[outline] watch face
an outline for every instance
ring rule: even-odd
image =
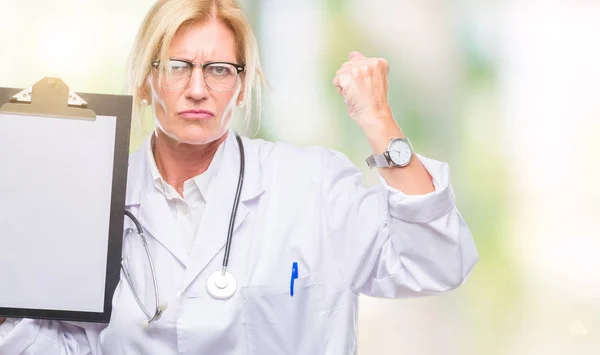
[[[410,161],[412,156],[412,152],[407,142],[400,140],[396,140],[390,144],[388,155],[389,154],[390,159],[394,164],[402,166],[407,165]]]

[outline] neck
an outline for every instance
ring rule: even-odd
[[[158,129],[154,139],[153,152],[154,158],[158,169],[163,179],[170,185],[174,187],[179,194],[183,197],[183,190],[185,181],[203,173],[208,169],[213,158],[221,143],[227,138],[227,134],[212,142],[206,144],[198,145],[186,144],[178,142],[169,137]]]

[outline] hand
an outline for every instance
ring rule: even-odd
[[[389,68],[387,60],[380,58],[368,58],[358,52],[354,51],[350,53],[348,61],[342,64],[341,68],[337,71],[333,83],[336,87],[338,91],[343,97],[350,117],[361,126],[369,125],[382,117],[391,117],[391,111],[387,102],[388,86],[388,76]]]
[[[0,326],[3,322],[4,324],[4,322],[6,319],[7,318],[0,317]]]

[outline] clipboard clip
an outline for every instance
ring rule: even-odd
[[[95,120],[96,116],[95,112],[87,108],[87,102],[71,91],[67,85],[59,78],[46,77],[35,84],[31,87],[20,92],[9,100],[9,102],[0,107],[0,113],[50,117],[86,120]]]
[[[22,91],[15,95],[10,98],[9,102],[14,103],[28,103],[30,104],[32,100],[32,96],[33,86],[30,87]],[[79,96],[71,91],[69,91],[68,106],[70,107],[87,108],[87,102]]]

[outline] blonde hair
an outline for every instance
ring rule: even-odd
[[[257,42],[249,22],[242,10],[235,0],[158,0],[148,12],[135,39],[129,59],[128,82],[128,90],[133,96],[133,117],[136,123],[141,124],[142,96],[149,97],[147,80],[151,72],[151,62],[159,58],[162,64],[168,62],[168,51],[170,43],[178,29],[188,24],[216,19],[221,21],[233,31],[236,42],[238,63],[245,65],[245,71],[241,74],[244,105],[244,121],[248,126],[254,107],[260,118],[261,106],[261,90],[264,80],[259,58],[259,52]],[[254,98],[256,108],[252,103]]]

